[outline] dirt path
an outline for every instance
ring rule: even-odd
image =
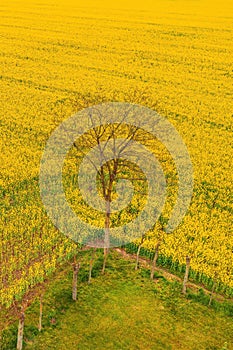
[[[171,280],[176,280],[181,283],[182,283],[182,279],[178,276],[169,272],[169,271],[163,268],[157,266],[156,265],[155,270],[159,272],[168,280],[173,281]],[[187,282],[187,287],[196,292],[197,292],[201,287],[208,296],[211,292],[202,285],[200,284],[196,284],[191,282]],[[134,260],[136,261],[136,254],[127,253],[123,248],[115,248],[114,250],[123,256],[124,258]],[[151,262],[149,259],[140,257],[139,259],[140,265],[150,269],[151,266]],[[213,293],[214,297],[217,301],[223,302],[226,298],[223,296],[219,294],[215,293]],[[233,301],[233,298],[229,299],[226,300],[230,300]]]

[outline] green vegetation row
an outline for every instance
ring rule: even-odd
[[[182,278],[185,272],[186,266],[185,264],[180,264],[178,260],[174,260],[171,256],[166,256],[160,253],[157,260],[156,264],[159,266],[164,268]],[[194,270],[190,267],[189,276],[189,280],[193,282],[198,284],[202,284],[206,289],[211,290],[213,286],[214,282],[212,278],[204,274]],[[215,288],[215,292],[225,295],[229,298],[233,297],[233,288],[230,287],[218,281]],[[155,253],[143,247],[142,247],[140,251],[140,256],[148,259],[152,261]],[[134,243],[129,243],[124,247],[127,253],[136,254],[138,250],[138,245]]]

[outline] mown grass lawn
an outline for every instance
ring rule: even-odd
[[[224,344],[228,343],[226,349],[233,349],[231,341],[233,332],[233,322],[231,318],[223,314],[180,295],[181,286],[178,282],[168,281],[161,276],[153,282],[149,279],[149,271],[143,268],[138,271],[134,271],[134,262],[120,257],[116,252],[112,252],[109,258],[106,273],[103,277],[100,273],[102,258],[102,253],[98,252],[93,272],[94,277],[91,284],[87,284],[89,252],[83,252],[82,265],[79,276],[79,283],[78,300],[75,302],[71,300],[72,269],[68,268],[54,278],[53,282],[49,285],[44,298],[44,306],[43,329],[40,334],[37,329],[39,309],[39,303],[36,299],[28,309],[26,314],[25,335],[24,349],[31,349],[46,350],[51,349],[66,350],[75,349],[80,350],[125,349],[156,350],[176,349],[183,350],[211,350],[224,348]],[[15,349],[13,337],[6,350]],[[16,333],[17,329],[17,323],[11,327],[11,332]]]

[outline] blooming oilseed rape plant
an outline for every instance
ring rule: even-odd
[[[213,278],[217,275],[225,290],[232,293],[233,283],[232,185],[233,177],[231,169],[232,153],[232,89],[233,67],[232,61],[233,5],[229,0],[217,3],[203,0],[197,1],[167,0],[147,1],[138,3],[118,1],[114,3],[90,0],[76,2],[30,1],[22,0],[9,2],[4,0],[0,3],[1,23],[1,36],[0,49],[1,71],[0,75],[1,93],[0,109],[1,113],[1,167],[0,188],[1,203],[0,234],[1,278],[0,299],[2,305],[10,306],[15,300],[20,300],[25,292],[56,269],[57,264],[75,255],[77,245],[54,226],[46,212],[40,196],[39,177],[41,159],[48,139],[57,127],[71,116],[88,107],[114,101],[143,106],[159,114],[172,124],[186,145],[193,167],[194,185],[192,201],[185,217],[172,234],[162,235],[158,222],[149,232],[143,244],[146,249],[153,250],[157,240],[161,240],[160,252],[183,265],[186,255],[191,255],[191,267],[194,272]],[[168,221],[176,201],[178,181],[174,162],[165,146],[154,139],[147,142],[147,147],[160,163],[164,171],[167,187],[167,197],[162,213],[164,220]],[[99,213],[90,218],[93,213],[88,206],[83,205],[80,190],[71,183],[77,169],[75,149],[71,149],[64,162],[63,177],[66,198],[73,210],[85,221],[87,216],[94,222],[102,223],[104,219]],[[114,223],[128,222],[136,217],[145,204],[139,194],[132,197],[131,210],[113,216]],[[135,182],[134,187],[139,188],[141,183]],[[121,167],[121,176],[127,171]],[[132,174],[138,169],[132,168]]]

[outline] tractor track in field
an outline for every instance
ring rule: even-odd
[[[178,276],[170,272],[166,269],[161,267],[155,266],[155,271],[162,273],[163,276],[168,280],[175,280],[181,283],[184,282],[181,280],[183,279]],[[197,284],[189,281],[187,284],[187,287],[196,292],[201,288],[202,288],[204,292],[208,295],[210,295],[211,291],[207,289],[201,284]],[[132,259],[136,260],[136,254],[128,253],[122,248],[114,248],[114,250],[120,254],[124,257],[124,258],[133,260]],[[139,257],[139,261],[140,265],[149,268],[151,267],[151,263],[150,259],[142,257]],[[233,298],[226,298],[222,295],[214,292],[213,296],[216,300],[220,302],[224,302],[226,300],[233,301]],[[158,281],[155,277],[154,282]]]

